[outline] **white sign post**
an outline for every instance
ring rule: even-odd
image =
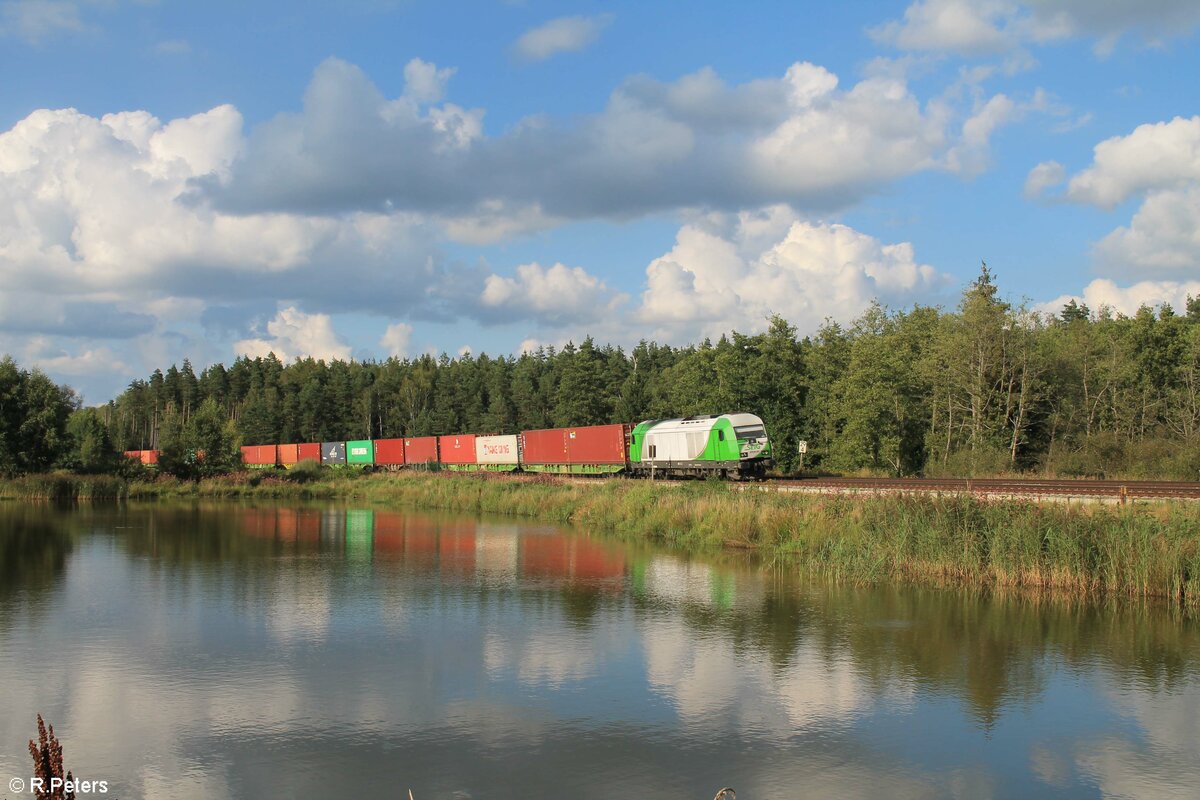
[[[800,469],[803,470],[804,466],[804,457],[807,452],[807,440],[800,440],[798,444],[798,452],[800,456]]]

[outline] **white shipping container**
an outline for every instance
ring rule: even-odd
[[[514,465],[519,463],[518,437],[514,435],[501,435],[497,436],[479,436],[475,438],[476,458],[477,464],[495,464]]]

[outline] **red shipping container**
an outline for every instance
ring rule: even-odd
[[[321,447],[320,443],[302,443],[297,446],[298,461],[310,460],[319,463],[321,462]]]
[[[627,459],[627,438],[631,427],[623,424],[567,428],[567,438],[568,464],[625,464]]]
[[[278,449],[276,445],[261,445],[257,446],[244,446],[241,448],[243,464],[257,466],[275,466],[278,462]]]
[[[279,463],[286,465],[293,465],[299,461],[299,445],[295,444],[283,444],[279,446]]]
[[[522,463],[534,465],[547,464],[568,464],[566,429],[544,429],[546,430],[527,431],[522,433]]]
[[[435,436],[404,438],[405,460],[406,465],[418,466],[438,462],[438,437]]]
[[[404,439],[379,439],[374,442],[374,459],[376,465],[405,465]]]
[[[158,459],[159,451],[155,450],[138,450],[134,451],[127,451],[125,456],[138,459],[142,464],[153,465],[158,463]]]
[[[527,431],[522,433],[523,444],[522,457],[523,463],[534,465],[547,464],[582,464],[615,465],[625,464],[627,459],[627,437],[631,427],[624,424]]]
[[[475,434],[462,434],[457,435],[443,436],[438,437],[438,444],[441,464],[477,464],[475,445]]]

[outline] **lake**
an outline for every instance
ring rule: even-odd
[[[0,785],[32,774],[26,746],[40,712],[54,724],[75,777],[109,782],[109,798],[401,798],[595,798],[711,799],[721,786],[735,787],[739,799],[815,797],[1200,797],[1200,629],[1168,606],[1076,601],[897,586],[870,588],[830,585],[735,554],[700,557],[536,523],[430,515],[392,509],[219,504],[55,507],[7,503],[0,509]]]

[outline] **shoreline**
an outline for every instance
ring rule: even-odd
[[[1160,598],[1185,608],[1200,604],[1200,504],[1139,502],[1128,506],[1043,504],[1034,501],[946,495],[819,495],[790,492],[745,492],[714,482],[663,483],[611,480],[591,483],[540,476],[522,477],[448,473],[354,473],[344,471],[301,484],[274,475],[240,474],[191,483],[160,479],[146,483],[101,476],[42,475],[0,481],[0,498],[11,500],[110,501],[176,499],[285,500],[353,500],[468,513],[498,514],[596,528],[625,537],[660,541],[687,551],[708,552],[725,548],[754,551],[781,568],[802,570],[838,581],[862,583],[898,582],[1047,591],[1090,597]]]

